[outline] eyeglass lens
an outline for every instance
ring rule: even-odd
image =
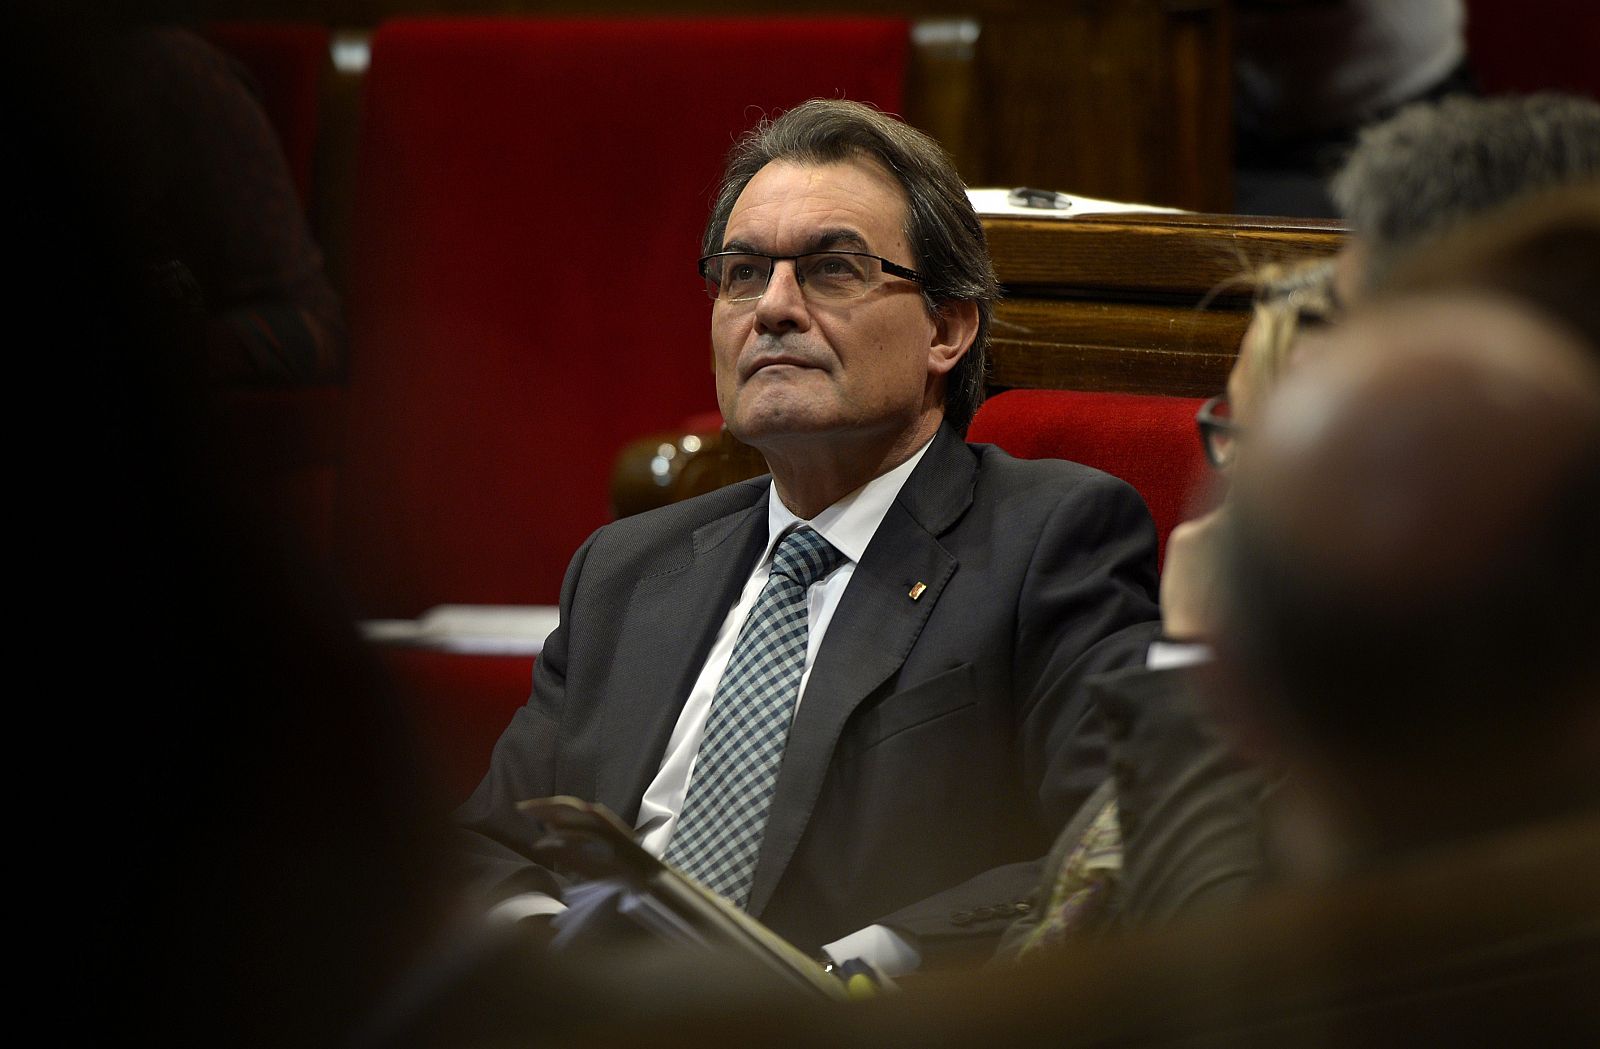
[[[806,297],[817,300],[838,301],[860,297],[873,287],[877,273],[877,260],[871,256],[840,253],[815,253],[802,255],[794,259],[797,281]],[[719,255],[708,261],[706,271],[708,286],[714,297],[727,301],[746,301],[760,298],[766,289],[775,263],[769,256],[751,254]]]
[[[1230,465],[1237,447],[1237,425],[1232,418],[1231,405],[1225,396],[1212,399],[1203,406],[1198,419],[1208,461],[1215,467],[1221,469]]]

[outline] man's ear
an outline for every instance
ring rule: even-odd
[[[951,370],[971,348],[978,331],[978,304],[968,299],[941,303],[934,317],[933,339],[929,349],[929,373],[934,376],[943,376]]]

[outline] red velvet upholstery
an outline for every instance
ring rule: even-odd
[[[443,797],[454,801],[465,800],[485,774],[494,745],[517,709],[528,700],[534,657],[473,655],[420,649],[382,648],[380,654],[413,714],[415,728],[430,766],[427,770]]]
[[[309,204],[311,196],[323,76],[330,63],[330,33],[325,27],[300,23],[222,22],[207,25],[202,33],[220,48],[234,56],[247,69],[261,90],[261,105],[279,138],[302,205]]]
[[[1470,59],[1481,86],[1489,93],[1553,90],[1600,97],[1600,6],[1592,0],[1468,0],[1467,33]]]
[[[813,96],[845,96],[899,109],[908,47],[905,21],[432,19],[394,21],[375,33],[366,88],[348,306],[352,337],[349,437],[340,501],[339,550],[363,614],[412,616],[437,603],[554,603],[569,556],[608,515],[607,481],[613,459],[629,439],[715,407],[707,334],[709,307],[693,265],[721,161],[734,136],[758,118]]]
[[[981,407],[969,430],[969,441],[996,444],[1018,458],[1062,458],[1097,468],[1131,483],[1144,498],[1155,521],[1163,554],[1168,534],[1177,523],[1191,515],[1191,500],[1207,495],[1208,469],[1194,419],[1203,399],[1128,394],[1046,390],[1012,390],[993,396]]]
[[[722,427],[724,421],[719,410],[712,410],[704,412],[695,413],[683,422],[682,427],[685,433],[702,433],[719,431]]]

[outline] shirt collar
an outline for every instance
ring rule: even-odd
[[[785,506],[778,494],[774,482],[769,492],[769,537],[764,559],[770,559],[777,543],[786,532],[798,524],[808,524],[852,562],[859,562],[877,529],[905,483],[932,443],[931,439],[904,462],[843,497],[808,521],[801,519]]]

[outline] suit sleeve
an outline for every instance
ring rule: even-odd
[[[470,884],[493,902],[526,892],[541,892],[560,898],[561,881],[552,871],[534,861],[528,850],[540,831],[538,822],[516,810],[516,802],[556,794],[559,728],[567,696],[567,673],[574,600],[582,570],[597,536],[591,536],[574,556],[563,582],[558,626],[547,639],[534,668],[531,699],[519,709],[496,744],[488,772],[471,796],[454,814]]]
[[[1263,810],[1271,785],[1266,771],[1246,761],[1230,743],[1199,697],[1199,674],[1191,669],[1148,670],[1136,668],[1099,678],[1094,687],[1108,727],[1124,848],[1121,915],[1124,926],[1160,925],[1208,909],[1238,905],[1269,879],[1270,871],[1263,843]]]
[[[1100,673],[1142,663],[1149,644],[1160,628],[1156,597],[1156,532],[1143,501],[1130,486],[1106,475],[1096,474],[1070,489],[1047,515],[1032,551],[1019,598],[1013,669],[1016,760],[1034,806],[1033,816],[1045,844],[1052,840],[1108,775],[1107,740],[1103,721],[1091,698],[1088,680]],[[1054,875],[1038,860],[997,867],[882,919],[883,924],[916,936],[926,958],[936,963],[941,954],[984,954],[1010,923],[1040,905],[1039,882]]]

